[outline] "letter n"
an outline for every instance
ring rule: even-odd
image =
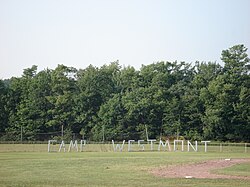
[[[190,141],[187,141],[188,145],[188,153],[190,150],[190,145],[192,149],[196,152],[197,152],[198,148],[197,150],[198,145],[197,147],[197,141],[195,141],[195,147],[192,145]]]

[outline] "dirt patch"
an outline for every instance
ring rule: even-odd
[[[211,173],[212,170],[225,168],[228,167],[238,164],[248,162],[250,162],[250,159],[222,159],[220,160],[211,160],[193,164],[188,164],[176,166],[171,166],[154,169],[150,171],[153,175],[158,176],[170,178],[217,178],[236,179],[250,179],[250,176],[238,176],[224,175]]]

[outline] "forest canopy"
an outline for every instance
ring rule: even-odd
[[[22,139],[27,140],[47,140],[54,137],[53,132],[60,132],[63,126],[65,134],[79,134],[92,141],[101,141],[137,139],[146,139],[145,127],[149,138],[164,138],[180,136],[190,140],[198,140],[205,139],[223,141],[250,141],[250,61],[246,52],[247,48],[243,45],[237,45],[222,51],[220,59],[224,62],[223,66],[215,62],[198,62],[193,63],[179,62],[158,62],[143,66],[138,70],[131,66],[123,67],[117,61],[101,67],[95,67],[91,65],[84,69],[80,69],[59,65],[54,69],[48,69],[38,72],[36,65],[23,70],[23,76],[0,81],[0,140],[20,140],[20,129],[22,129]]]

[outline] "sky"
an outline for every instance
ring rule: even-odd
[[[197,61],[214,62],[222,63],[220,59],[222,50],[227,49],[234,45],[243,44],[250,49],[250,0],[0,0],[0,79],[22,76],[23,69],[29,68],[36,64],[39,71],[46,69],[55,69],[59,63],[82,70],[91,64],[97,67],[119,60],[121,66],[132,66],[138,69],[143,65],[147,65],[160,61],[184,61],[190,63]]]

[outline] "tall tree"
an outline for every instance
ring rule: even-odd
[[[8,125],[8,117],[6,109],[7,101],[7,89],[5,85],[4,81],[0,80],[0,133],[6,132],[5,131],[5,129]]]
[[[108,65],[105,65],[100,68],[93,67],[92,65],[83,70],[79,70],[77,77],[77,85],[79,92],[75,99],[76,105],[74,109],[76,116],[76,120],[80,127],[81,125],[81,132],[88,138],[93,138],[92,128],[97,124],[96,122],[98,118],[98,112],[101,106],[111,98],[118,90],[117,75],[120,70],[120,66],[119,66],[118,62],[114,62]]]
[[[236,132],[243,126],[248,126],[249,122],[247,118],[239,120],[239,116],[242,116],[238,110],[238,107],[241,106],[243,100],[248,96],[244,94],[248,87],[250,85],[245,83],[249,81],[249,70],[247,64],[249,63],[249,59],[246,52],[247,49],[242,45],[237,45],[232,47],[227,50],[222,50],[222,60],[224,61],[225,65],[223,69],[224,74],[220,75],[210,82],[208,90],[203,90],[203,93],[206,110],[206,114],[203,119],[205,126],[204,133],[205,137],[214,138],[220,140],[239,140],[236,135]],[[244,116],[245,116],[247,111],[244,111]]]
[[[75,117],[73,112],[74,102],[74,97],[76,90],[75,79],[76,69],[71,67],[68,67],[63,65],[59,65],[56,69],[52,71],[51,76],[51,95],[46,97],[52,106],[50,110],[48,112],[51,117],[51,118],[47,123],[47,125],[52,127],[54,131],[55,130],[61,130],[61,128],[71,131],[74,126],[75,121]]]

